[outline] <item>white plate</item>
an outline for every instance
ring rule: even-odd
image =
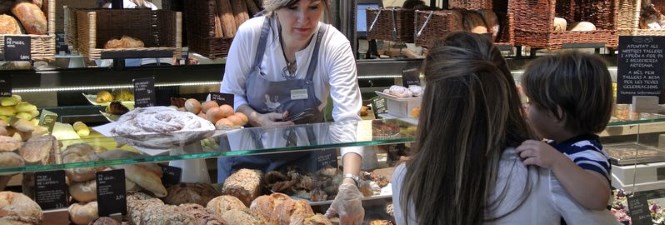
[[[101,103],[96,102],[96,94],[88,94],[82,93],[85,98],[93,105],[103,106],[107,106],[110,105],[111,102],[107,102]],[[134,101],[121,101],[121,103],[129,109],[132,110],[134,107]]]
[[[117,115],[109,113],[102,111],[98,111],[110,122],[114,122],[118,120],[121,115]]]
[[[376,94],[382,97],[400,102],[405,102],[414,100],[423,98],[421,96],[417,97],[413,97],[403,98],[398,97],[388,94],[379,91],[375,91]],[[94,98],[93,99],[94,101]]]

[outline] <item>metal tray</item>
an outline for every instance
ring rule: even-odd
[[[665,162],[665,151],[651,146],[648,146],[637,143],[621,143],[617,144],[610,144],[604,145],[604,149],[608,154],[610,158],[610,163],[614,165],[620,165],[618,166],[637,164],[641,164],[659,162]]]

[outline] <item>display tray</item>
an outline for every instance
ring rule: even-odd
[[[375,91],[376,94],[380,96],[388,99],[393,100],[400,102],[405,102],[412,101],[417,99],[421,99],[423,97],[414,97],[402,98],[398,97],[388,94],[379,91]]]
[[[96,102],[96,95],[94,94],[88,94],[82,93],[83,95],[90,104],[100,106],[106,106],[110,105],[111,102],[107,102],[101,103]],[[121,101],[121,103],[129,109],[132,110],[134,107],[134,101]]]
[[[620,166],[634,164],[641,164],[657,162],[661,162],[665,161],[665,151],[651,146],[648,146],[637,143],[622,143],[618,144],[610,144],[604,145],[604,149],[608,154],[610,158],[610,163],[616,165]]]
[[[101,115],[102,114],[109,122],[114,122],[118,120],[119,119],[121,115],[117,115],[109,113],[107,113],[103,111],[99,111]]]

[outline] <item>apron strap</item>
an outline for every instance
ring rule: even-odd
[[[261,64],[263,58],[267,43],[267,40],[271,27],[270,25],[271,19],[270,17],[265,17],[265,19],[264,23],[262,27],[261,33],[257,50],[255,56],[254,64],[252,70],[258,70]]]
[[[308,68],[306,76],[305,81],[307,85],[312,85],[313,76],[316,69],[318,63],[319,53],[320,44],[323,36],[327,30],[327,29],[329,25],[325,24],[323,24],[318,31],[316,41],[312,55],[312,57]]]

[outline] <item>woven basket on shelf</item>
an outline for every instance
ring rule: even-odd
[[[642,7],[642,0],[621,0],[620,2],[618,16],[618,31],[619,35],[626,36],[665,36],[665,29],[656,30],[646,29],[640,29],[639,26],[640,15]],[[661,12],[665,12],[665,0],[650,0]]]
[[[392,8],[381,8],[383,9],[368,8],[366,16],[367,28],[367,33],[368,39],[386,40],[398,42],[407,42],[409,43],[414,42],[414,10],[410,9]]]
[[[112,9],[76,9],[77,39],[77,48],[81,54],[86,56],[91,60],[103,58],[103,55],[108,54],[129,56],[151,54],[157,52],[167,52],[172,53],[175,58],[180,58],[182,49],[182,16],[180,12],[176,12],[164,10],[134,9],[124,9],[120,10]],[[102,49],[108,40],[119,38],[124,35],[129,36],[140,40],[144,42],[145,48]]]
[[[13,36],[29,36],[31,40],[31,54],[32,60],[54,60],[55,54],[55,0],[48,0],[44,8],[46,8],[45,14],[47,18],[47,34],[43,35],[26,34],[22,35],[10,35]],[[0,34],[0,55],[4,54],[4,35]]]
[[[614,48],[618,45],[617,27],[616,24],[618,13],[618,0],[512,0],[509,4],[509,11],[514,14],[514,19],[515,45],[525,45],[534,48],[561,49],[566,44],[572,45],[577,44],[602,44],[607,47]],[[559,16],[564,18],[568,21],[570,26],[570,21],[587,21],[592,23],[596,26],[597,30],[593,31],[583,31],[573,32],[569,31],[555,32],[553,26],[554,16]]]
[[[459,11],[449,10],[432,11],[428,10],[416,10],[415,15],[415,43],[420,46],[427,47],[431,47],[435,40],[441,38],[446,34],[453,31],[459,31],[464,30],[462,25],[463,17]]]
[[[492,2],[493,4],[492,0],[448,0],[448,5],[450,9],[462,9],[473,10],[488,9],[492,9],[493,7]],[[507,2],[507,0],[503,1]]]
[[[215,37],[215,27],[216,5],[216,0],[205,0],[203,1],[193,1],[185,6],[185,11],[187,31],[187,36],[189,51],[197,53],[212,59],[224,57],[228,54],[233,38]]]

